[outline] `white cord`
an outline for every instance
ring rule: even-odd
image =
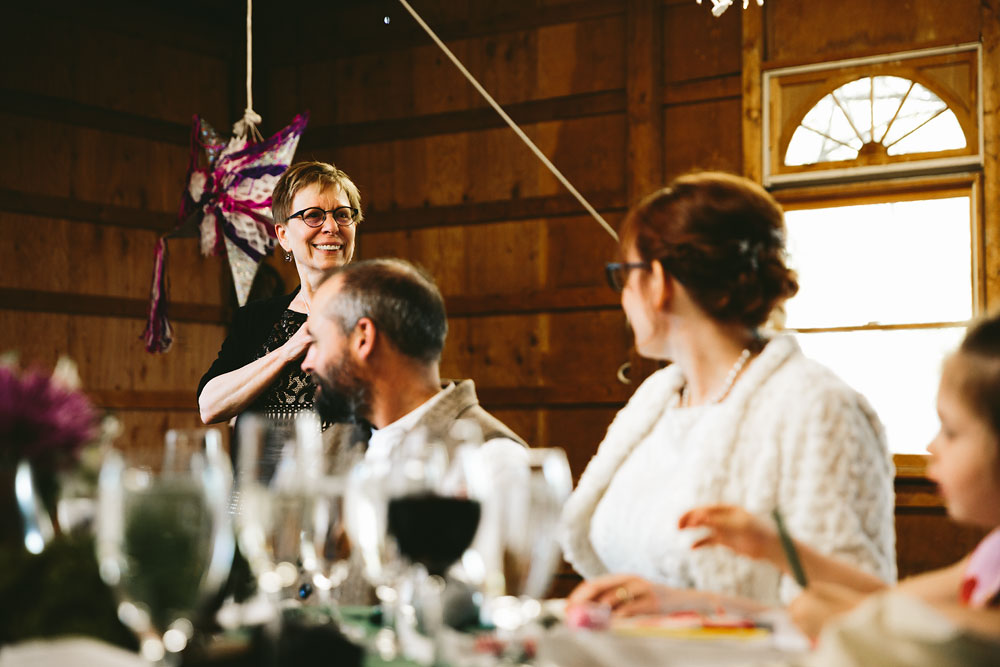
[[[262,118],[253,110],[252,97],[252,0],[247,0],[246,29],[246,66],[247,70],[246,79],[247,105],[243,118],[234,125],[233,134],[242,139],[246,139],[248,134],[253,136],[258,142],[262,140],[262,136],[256,126],[262,122]]]
[[[481,85],[408,3],[406,0],[399,0],[403,6],[474,87],[517,135],[549,170],[570,192],[590,214],[611,236],[617,242],[619,237],[615,231],[566,178],[510,117],[494,99]]]

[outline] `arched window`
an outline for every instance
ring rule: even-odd
[[[892,156],[966,148],[967,141],[955,114],[940,97],[923,85],[899,76],[865,76],[845,84],[823,97],[804,117],[790,139],[783,164],[793,166],[856,159],[863,153],[888,157]]]
[[[820,181],[852,181],[911,173],[961,171],[981,164],[982,142],[979,130],[982,107],[979,91],[979,44],[850,61],[764,71],[764,185],[781,186]]]

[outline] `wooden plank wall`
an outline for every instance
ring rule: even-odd
[[[173,227],[187,165],[191,115],[199,112],[226,131],[232,120],[229,89],[232,32],[216,23],[209,10],[198,21],[183,13],[123,3],[30,3],[6,8],[0,31],[0,192],[0,350],[18,350],[24,362],[52,366],[59,355],[69,355],[78,364],[83,384],[102,408],[113,410],[126,428],[120,443],[126,446],[158,446],[167,427],[198,425],[194,388],[214,356],[224,331],[221,305],[228,297],[218,258],[202,259],[192,238],[171,242],[169,275],[177,342],[169,355],[156,356],[145,353],[140,337],[144,327],[155,241]]]

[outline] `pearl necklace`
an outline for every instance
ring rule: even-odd
[[[705,401],[706,405],[718,403],[726,396],[731,389],[737,377],[749,359],[751,355],[749,348],[745,348],[729,371],[723,384],[718,391]],[[690,402],[690,397],[688,389],[688,384],[685,382],[681,389],[679,407],[688,407]]]

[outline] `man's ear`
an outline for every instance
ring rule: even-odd
[[[358,321],[351,335],[350,342],[350,346],[353,353],[361,360],[367,360],[373,352],[378,336],[378,332],[373,321],[370,318],[362,317]]]

